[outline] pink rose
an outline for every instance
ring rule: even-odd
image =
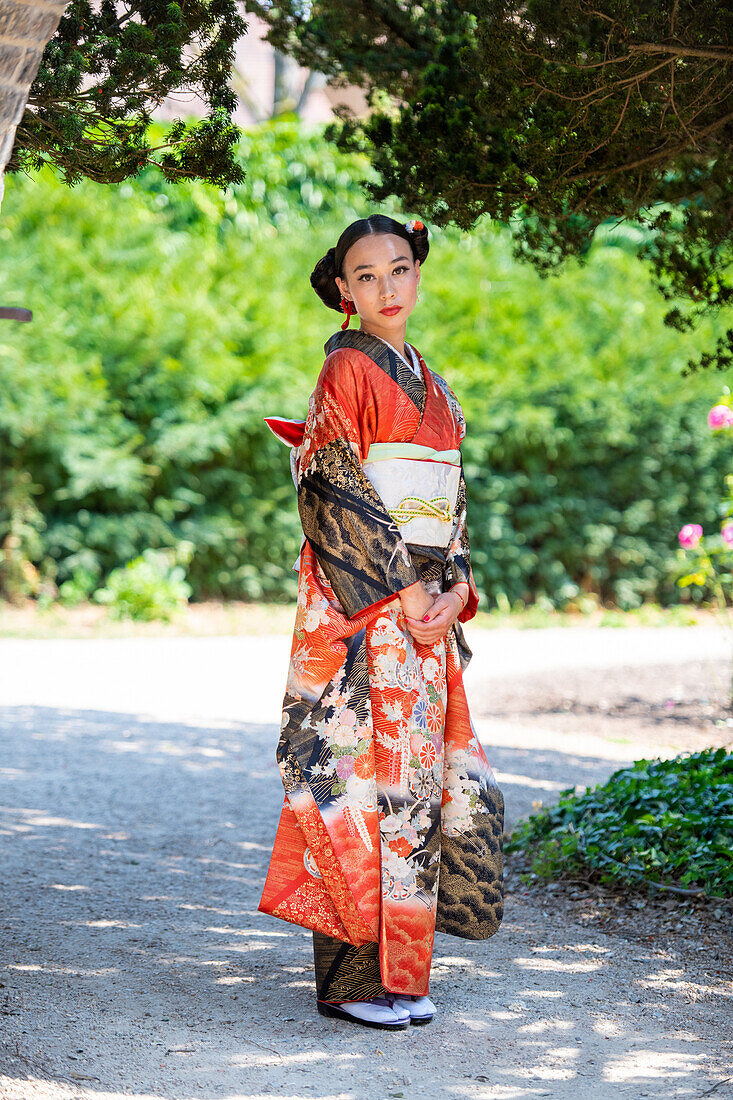
[[[729,545],[733,545],[733,520],[728,520],[723,526],[721,530],[721,535],[724,541]]]
[[[711,408],[708,414],[707,421],[709,427],[716,430],[727,428],[733,425],[733,412],[727,405],[721,404],[717,404]]]
[[[679,532],[678,537],[680,545],[685,548],[693,548],[697,546],[703,535],[703,530],[701,525],[697,524],[686,524]]]

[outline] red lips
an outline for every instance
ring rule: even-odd
[[[386,307],[380,310],[380,313],[387,315],[393,315],[397,313],[401,310],[402,306],[394,306],[392,307]]]

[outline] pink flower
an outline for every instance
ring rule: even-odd
[[[693,548],[697,546],[703,535],[703,530],[701,525],[697,524],[685,524],[679,532],[678,537],[681,546],[687,548]]]
[[[733,545],[733,520],[728,520],[723,526],[721,530],[721,535],[724,541],[730,545]]]
[[[341,779],[347,779],[354,771],[354,758],[348,755],[344,755],[339,758],[336,763],[336,772]]]
[[[418,731],[416,731],[411,734],[410,741],[410,747],[412,752],[416,755],[418,754],[424,742],[424,736]]]
[[[733,426],[733,411],[727,405],[721,404],[717,404],[711,408],[708,414],[707,421],[709,427],[715,430],[727,428]]]

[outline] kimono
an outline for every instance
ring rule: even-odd
[[[292,466],[304,536],[300,555],[297,609],[277,757],[285,794],[259,910],[313,931],[317,997],[323,1001],[364,1000],[389,993],[427,995],[435,931],[481,940],[497,932],[503,912],[503,797],[471,722],[461,675],[471,656],[460,625],[473,617],[479,600],[471,569],[466,517],[466,491],[460,455],[466,420],[453,391],[417,354],[422,377],[418,377],[388,343],[364,331],[339,330],[325,344],[326,359],[311,398],[306,422],[267,419],[270,426],[292,449]],[[419,644],[409,633],[397,594],[420,578],[433,596],[466,580],[470,598],[453,627],[434,645]]]

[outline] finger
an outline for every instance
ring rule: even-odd
[[[423,645],[433,645],[444,636],[444,632],[436,630],[429,630],[431,631],[421,632],[420,637],[417,634],[413,635],[418,642]]]
[[[414,636],[422,641],[423,640],[431,635],[432,631],[427,628],[425,624],[419,623],[410,628]]]

